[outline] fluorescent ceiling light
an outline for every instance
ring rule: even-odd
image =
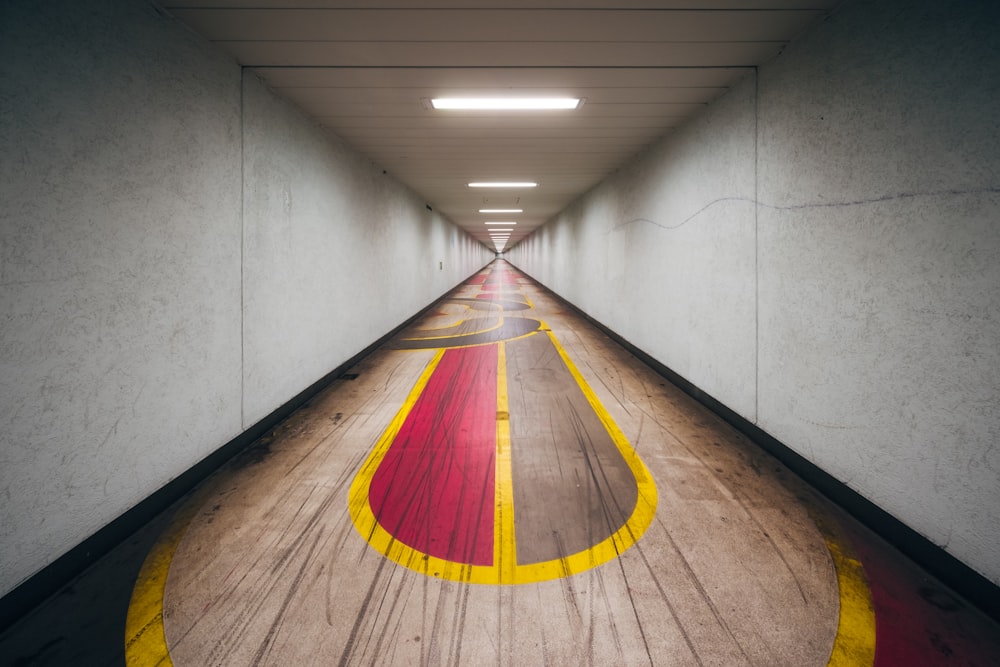
[[[467,187],[476,188],[532,188],[537,186],[537,182],[470,182]]]
[[[480,209],[478,213],[522,213],[524,209]],[[489,224],[494,224],[492,223],[486,223]]]
[[[485,97],[481,98],[435,98],[430,100],[433,109],[458,110],[573,110],[578,108],[583,100],[579,98],[557,97],[496,97],[490,98]]]
[[[513,221],[489,221],[484,223],[486,225],[516,225],[517,223]]]

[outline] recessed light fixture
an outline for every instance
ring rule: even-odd
[[[580,107],[583,100],[579,98],[561,97],[457,97],[455,98],[434,98],[430,100],[431,107],[438,110],[509,110],[513,111],[522,110],[573,110]]]
[[[474,188],[533,188],[538,186],[537,182],[470,182],[467,187]]]
[[[522,213],[524,209],[481,209],[477,212],[482,213]],[[491,222],[486,224],[492,224]]]

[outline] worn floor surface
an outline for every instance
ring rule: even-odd
[[[153,524],[0,638],[0,664],[353,665],[1000,665],[1000,634],[996,625],[830,505],[777,462],[500,260],[442,300],[423,320],[371,355]]]

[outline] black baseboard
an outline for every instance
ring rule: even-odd
[[[784,444],[663,364],[535,279],[531,278],[554,298],[568,307],[652,369],[717,415],[777,459],[807,483],[881,537],[925,570],[993,619],[1000,622],[1000,587],[919,533]]]
[[[0,634],[40,604],[55,594],[80,574],[181,498],[232,458],[242,452],[335,380],[390,339],[422,316],[439,301],[440,297],[391,331],[342,364],[335,368],[239,435],[214,451],[206,457],[38,572],[0,599]]]

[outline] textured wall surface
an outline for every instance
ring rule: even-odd
[[[747,418],[755,419],[756,312],[755,308],[754,105],[755,83],[751,73],[741,84],[709,107],[702,115],[638,157],[507,254],[511,261],[639,347]]]
[[[8,590],[147,496],[240,431],[240,307],[239,69],[232,61],[212,55],[196,38],[158,17],[149,4],[94,3],[84,13],[73,3],[21,3],[4,7],[0,25],[2,99],[0,197],[0,464],[0,594]]]
[[[1000,126],[998,122],[1000,43],[995,39],[1000,14],[992,3],[876,2],[850,2],[806,34],[695,120],[601,185],[506,255],[591,315],[993,581],[1000,582],[1000,299]]]
[[[96,0],[92,2],[6,2],[0,5],[0,328],[0,595],[5,594],[371,343],[491,259],[492,253],[425,209],[424,203],[320,132],[250,78],[244,91],[240,66],[201,39],[160,14],[145,0]],[[375,301],[392,303],[375,310],[384,320],[374,321],[363,306]],[[248,182],[242,183],[244,127],[246,131]]]
[[[310,123],[296,108],[271,93],[249,70],[244,76],[245,226],[245,428],[395,327],[489,261],[493,254],[428,208],[424,202],[377,167]]]
[[[759,157],[760,339],[760,426],[995,582],[1000,582],[1000,280],[1000,124],[995,110],[1000,99],[1000,42],[996,38],[1000,14],[994,3],[856,3],[850,4],[760,73]]]

